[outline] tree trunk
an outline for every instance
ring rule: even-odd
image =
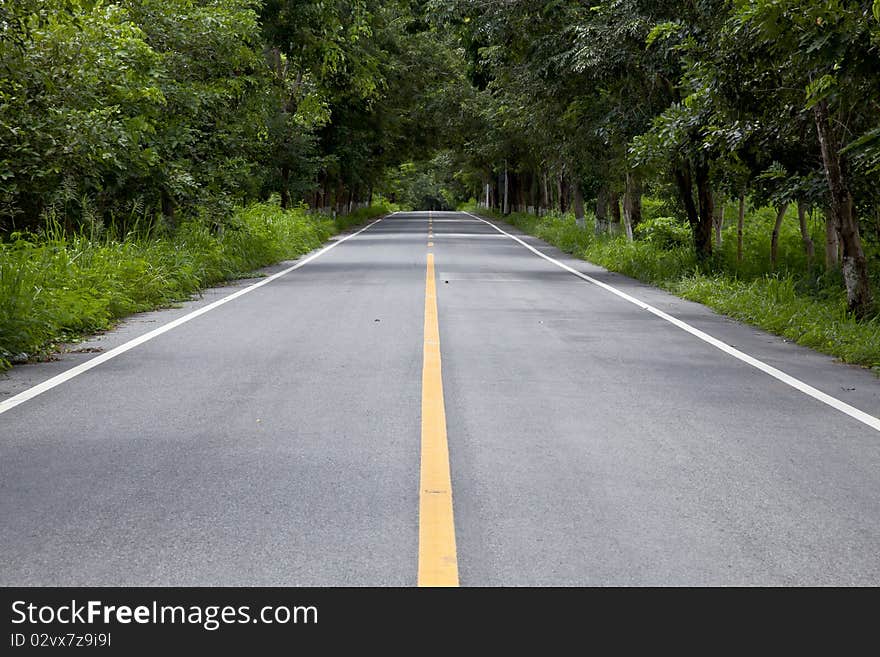
[[[842,270],[847,293],[848,308],[859,318],[867,318],[873,312],[873,297],[868,272],[868,265],[861,242],[851,194],[848,187],[846,161],[841,157],[839,140],[831,125],[827,102],[823,100],[814,105],[814,114],[823,162],[830,193],[830,213],[843,246],[843,263]]]
[[[518,177],[516,173],[510,172],[508,169],[507,176],[507,194],[508,198],[507,209],[508,214],[517,212],[518,181]]]
[[[684,206],[687,219],[691,228],[697,257],[701,261],[710,258],[712,251],[712,236],[713,206],[708,164],[696,165],[692,176],[690,163],[680,163],[673,171],[680,197]],[[694,177],[697,185],[697,204],[694,199]]]
[[[826,227],[825,253],[825,261],[826,269],[830,270],[838,268],[839,262],[839,237],[833,220],[830,215],[830,211],[826,209],[825,225]]]
[[[778,208],[777,216],[775,222],[771,238],[771,245],[770,254],[771,268],[776,269],[778,257],[778,240],[781,227],[783,221],[789,205],[789,203],[787,202]]]
[[[584,201],[580,184],[577,178],[573,178],[572,181],[573,196],[574,202],[574,211],[576,223],[579,228],[585,228],[585,222]]]
[[[503,197],[503,205],[502,212],[505,216],[509,214],[509,184],[508,169],[506,159],[504,164],[504,168]]]
[[[635,228],[641,221],[641,204],[642,190],[641,181],[632,172],[627,172],[625,181],[624,208],[624,219],[626,234],[629,241],[633,241],[633,233]]]
[[[595,213],[596,217],[595,231],[597,235],[608,233],[609,228],[608,215],[608,190],[607,186],[603,184],[598,190],[596,202],[596,209]]]
[[[557,193],[558,207],[560,214],[564,214],[566,210],[564,197],[564,193],[563,189],[564,187],[563,176],[560,172],[557,176]]]
[[[720,194],[716,194],[714,198],[714,209],[713,224],[715,235],[715,248],[719,248],[722,246],[724,217],[724,202],[722,197]]]
[[[536,216],[540,216],[540,191],[538,175],[533,172],[530,177],[530,200],[533,211]]]
[[[546,172],[542,173],[542,178],[541,182],[542,186],[542,207],[545,212],[551,207],[548,177]]]
[[[280,201],[280,207],[285,210],[289,208],[291,203],[291,199],[289,190],[290,170],[288,166],[284,165],[281,168],[281,178]]]
[[[611,219],[609,229],[610,234],[615,235],[620,234],[621,226],[621,215],[619,194],[615,191],[611,190],[609,194],[610,215]]]
[[[634,238],[633,237],[633,229],[631,224],[629,211],[626,193],[624,194],[623,209],[623,226],[624,232],[628,242],[632,242]]]
[[[513,213],[518,212],[518,201],[520,180],[518,174],[514,173],[508,172],[508,195],[509,199],[508,204],[508,212]]]
[[[564,214],[570,210],[571,195],[570,184],[568,179],[565,174],[560,174],[560,185],[561,183],[560,191],[561,195],[560,200],[560,209],[562,214]]]
[[[739,209],[737,223],[737,262],[741,264],[743,257],[743,244],[744,226],[745,204],[745,195],[741,194],[739,198]]]
[[[807,269],[811,269],[815,253],[815,247],[812,239],[809,233],[806,217],[807,213],[807,205],[801,201],[798,201],[797,206],[799,223],[801,235],[807,260]]]
[[[699,217],[693,194],[693,182],[689,165],[683,163],[681,166],[675,167],[673,171],[680,197],[684,206],[686,217],[691,228],[696,243],[696,227],[699,222]]]
[[[695,235],[695,240],[698,258],[702,260],[708,259],[712,254],[712,227],[714,212],[714,204],[709,175],[709,164],[700,164],[695,167],[699,208],[699,225]]]

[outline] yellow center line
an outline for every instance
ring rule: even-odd
[[[450,470],[442,380],[434,262],[434,255],[430,252],[427,257],[425,304],[423,377],[422,382],[420,492],[419,499],[419,533],[418,586],[441,587],[459,586]]]

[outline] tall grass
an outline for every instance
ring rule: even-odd
[[[547,214],[541,217],[518,213],[499,218],[576,256],[609,269],[658,286],[685,298],[702,303],[720,312],[854,364],[880,369],[880,320],[859,321],[847,312],[845,293],[839,271],[825,271],[821,261],[808,264],[794,210],[790,209],[783,223],[779,241],[779,258],[775,269],[770,267],[770,236],[775,219],[773,208],[751,208],[746,218],[744,234],[744,258],[738,263],[736,255],[735,203],[726,208],[727,223],[721,244],[710,263],[698,263],[687,228],[674,219],[663,216],[662,203],[650,200],[645,228],[633,243],[623,237],[595,236],[591,217],[585,230],[578,228],[572,215]],[[809,228],[820,261],[823,255],[825,225],[812,219]]]
[[[11,361],[23,360],[45,352],[55,342],[77,335],[110,327],[114,320],[131,313],[155,308],[186,299],[205,286],[240,277],[261,266],[296,257],[316,248],[340,230],[388,212],[388,207],[376,206],[335,218],[307,213],[304,209],[283,211],[274,204],[257,204],[239,210],[219,234],[206,223],[194,220],[183,223],[173,234],[157,235],[148,230],[116,239],[110,230],[102,235],[66,234],[52,221],[41,235],[15,234],[0,243],[0,370],[9,367]]]

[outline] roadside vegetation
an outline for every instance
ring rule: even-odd
[[[43,234],[15,233],[10,240],[0,243],[0,369],[42,355],[58,341],[107,328],[126,315],[186,300],[207,286],[251,275],[254,269],[286,259],[292,259],[321,246],[329,237],[351,226],[386,213],[389,207],[378,205],[335,217],[307,212],[305,208],[283,209],[267,202],[236,211],[220,230],[196,221],[185,222],[172,233],[164,234],[153,226],[137,227],[127,235],[66,233],[58,222],[51,224]]]
[[[124,313],[185,297],[194,289],[298,252],[380,199],[412,209],[453,208],[469,200],[591,260],[654,283],[847,360],[876,367],[880,244],[880,66],[880,0],[696,0],[609,0],[581,2],[410,0],[20,0],[0,4],[0,366],[39,351],[61,334],[98,329]]]
[[[376,189],[389,163],[407,159],[409,149],[421,147],[410,123],[392,117],[407,114],[427,83],[421,71],[398,68],[400,57],[423,56],[425,66],[442,72],[444,66],[417,37],[406,3],[306,3],[282,0],[19,0],[0,4],[0,368],[46,354],[57,341],[105,328],[124,315],[185,299],[203,287],[246,274],[255,268],[310,251],[339,230],[389,210]]]
[[[787,216],[779,237],[777,267],[769,266],[770,245],[765,235],[775,222],[775,214],[770,208],[756,209],[746,213],[744,238],[750,258],[737,261],[736,225],[723,228],[723,245],[710,261],[700,261],[693,250],[687,228],[673,218],[656,214],[663,211],[662,204],[646,198],[646,217],[638,228],[638,239],[628,240],[625,235],[597,235],[594,230],[595,218],[591,213],[586,214],[587,230],[578,225],[573,214],[549,213],[539,217],[533,214],[513,213],[506,216],[471,205],[464,209],[503,220],[577,257],[622,274],[656,285],[684,298],[704,304],[719,312],[762,328],[798,343],[837,357],[846,362],[880,370],[880,325],[876,318],[860,321],[847,309],[847,297],[837,272],[829,272],[806,257],[796,216]],[[812,222],[811,233],[817,240],[824,229],[820,222]]]
[[[578,3],[473,3],[459,0],[444,13],[465,52],[480,126],[465,143],[456,182],[470,185],[470,202],[580,257],[662,287],[852,363],[876,367],[880,364],[880,326],[876,293],[880,278],[880,124],[876,107],[880,82],[880,0],[817,2],[774,0],[674,2],[662,0],[618,0]]]
[[[502,213],[553,210],[573,213],[580,228],[586,228],[586,208],[594,207],[595,233],[608,234],[617,225],[629,241],[641,241],[645,198],[651,196],[670,203],[669,217],[688,229],[690,246],[699,262],[710,262],[722,247],[724,225],[739,224],[740,209],[748,202],[776,216],[765,226],[774,270],[781,264],[777,237],[792,207],[811,258],[840,273],[848,310],[862,321],[877,316],[873,279],[877,264],[871,257],[880,238],[880,125],[876,105],[880,83],[880,0],[837,0],[831,3],[778,0],[671,2],[664,0],[617,0],[581,3],[471,3],[461,0],[452,19],[467,50],[474,84],[487,92],[479,97],[486,139],[468,141],[470,170],[479,181],[470,195]],[[805,217],[820,216],[825,228],[811,240]],[[763,249],[747,251],[744,243],[740,261],[766,257]]]

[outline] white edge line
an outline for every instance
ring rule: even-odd
[[[735,348],[700,330],[612,286],[591,277],[543,253],[519,238],[503,230],[491,222],[470,213],[463,213],[479,220],[522,245],[537,255],[576,276],[601,288],[647,311],[741,361],[874,429],[880,432],[880,419],[867,413],[817,389],[802,381]]]
[[[83,373],[187,322],[267,284],[307,264],[347,240],[354,237],[367,230],[384,218],[392,216],[395,212],[379,218],[356,232],[340,238],[293,265],[241,290],[233,293],[174,320],[65,371],[5,400],[0,403],[0,415],[21,404]]]

